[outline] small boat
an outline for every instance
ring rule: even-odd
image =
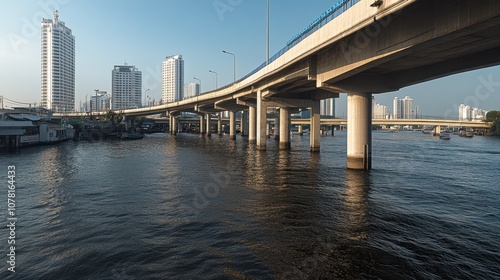
[[[123,132],[120,138],[123,140],[135,140],[142,139],[144,136],[145,135],[137,132]]]
[[[469,131],[465,132],[466,131],[460,131],[458,135],[461,137],[469,138],[473,138],[474,134],[473,133]]]
[[[450,140],[450,136],[449,133],[443,132],[441,132],[439,136],[440,139],[445,140]]]

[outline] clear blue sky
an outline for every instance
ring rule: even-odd
[[[166,0],[162,1],[144,0],[25,0],[21,1],[0,0],[0,94],[7,98],[25,102],[40,102],[40,22],[42,17],[52,18],[52,9],[59,9],[59,19],[65,22],[76,38],[76,103],[85,99],[85,94],[92,94],[95,88],[111,92],[111,71],[114,66],[126,62],[139,68],[143,74],[143,87],[151,89],[147,94],[159,100],[161,96],[161,64],[165,56],[181,54],[185,61],[185,83],[194,82],[193,77],[201,78],[203,92],[215,88],[215,75],[208,72],[209,69],[218,72],[219,86],[233,82],[233,57],[222,53],[223,48],[237,55],[237,77],[243,76],[265,61],[266,0]],[[397,92],[376,95],[377,102],[387,105],[392,109],[392,98],[410,95],[425,115],[458,115],[458,104],[464,103],[489,110],[500,109],[500,85],[495,84],[487,90],[484,86],[477,96],[474,91],[482,84],[481,79],[500,83],[500,67],[493,67],[452,76],[405,88]],[[337,2],[337,0],[271,0],[271,14],[270,51],[272,55],[284,46],[288,40]],[[337,103],[338,116],[345,114],[346,97],[343,93]],[[46,7],[44,2],[55,3]]]

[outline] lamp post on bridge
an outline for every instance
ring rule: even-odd
[[[217,90],[218,86],[218,76],[217,72],[210,70],[209,71],[209,72],[215,74],[216,79],[215,82],[215,87]]]
[[[151,89],[146,89],[144,93],[144,104],[147,108],[147,100],[146,102],[147,92]]]
[[[226,51],[224,50],[221,51],[226,54],[234,56],[233,57],[233,83],[235,83],[236,79],[236,58],[235,54]]]
[[[193,79],[197,80],[198,82],[199,80],[200,88],[200,93],[199,94],[203,93],[202,92],[201,81],[202,80],[195,77]]]
[[[269,63],[269,42],[270,42],[269,38],[270,20],[270,11],[269,0],[267,0],[267,22],[266,39],[266,65],[270,64]]]

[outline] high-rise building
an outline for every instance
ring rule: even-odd
[[[372,114],[373,114],[372,118],[375,119],[387,119],[389,115],[388,114],[388,107],[384,105],[377,103],[373,105]]]
[[[65,23],[58,20],[58,11],[54,10],[53,19],[42,19],[41,28],[41,107],[46,108],[59,113],[74,111],[75,89],[75,38],[72,34],[72,30],[65,26]]]
[[[328,116],[335,117],[335,100],[334,98],[330,98],[330,99],[321,100],[320,103],[320,115],[324,116]]]
[[[162,100],[163,104],[182,100],[184,97],[184,63],[181,55],[173,55],[166,58],[162,65]]]
[[[407,95],[404,99],[400,99],[396,96],[393,102],[393,118],[396,119],[410,119],[414,117],[413,114],[413,99],[412,99],[408,96]]]
[[[196,96],[200,94],[200,85],[197,83],[189,83],[184,85],[184,98],[190,98]]]
[[[111,106],[113,110],[127,109],[134,108],[140,108],[141,106],[142,73],[134,66],[130,66],[125,64],[124,66],[115,65],[112,71],[112,97]]]
[[[110,109],[111,107],[111,99],[109,95],[108,95],[106,91],[97,91],[97,95],[93,94],[94,95],[90,95],[90,103],[88,107],[89,109],[90,107],[92,112],[97,112],[106,111]]]
[[[477,121],[484,120],[486,117],[487,111],[477,108],[475,108],[461,104],[459,107],[459,120],[468,121]]]

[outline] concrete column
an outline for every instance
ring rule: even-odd
[[[244,136],[248,136],[249,132],[248,134],[249,127],[248,120],[248,111],[242,111],[241,114],[241,122],[240,126],[241,130],[241,135]]]
[[[266,138],[270,138],[270,125],[267,121],[267,118],[266,121],[266,129],[265,127],[266,133]]]
[[[314,100],[314,105],[310,108],[311,112],[310,125],[310,151],[313,152],[319,152],[320,150],[320,100]]]
[[[211,135],[211,114],[209,113],[204,114],[206,115],[206,134],[209,138]]]
[[[169,116],[169,133],[172,134],[173,134],[173,118],[170,114]]]
[[[205,132],[205,119],[202,113],[199,118],[200,118],[199,131],[200,134],[204,134]]]
[[[175,135],[177,134],[177,119],[174,117],[172,117],[172,134]]]
[[[347,102],[347,169],[369,170],[371,169],[372,139],[372,95],[369,93],[350,93],[349,92]]]
[[[298,135],[302,136],[303,134],[303,126],[304,125],[300,124],[298,126]]]
[[[438,125],[435,127],[435,131],[434,136],[440,136],[441,131],[441,127],[442,126]]]
[[[218,114],[218,118],[217,129],[218,135],[222,135],[222,112],[219,112]]]
[[[334,125],[332,125],[331,128],[331,135],[334,136]]]
[[[279,135],[280,139],[279,148],[283,150],[290,149],[290,108],[285,107],[281,107],[280,110],[280,128]]]
[[[249,143],[252,144],[256,143],[256,108],[254,107],[249,107]]]
[[[236,135],[235,133],[236,129],[235,122],[235,112],[233,111],[229,111],[230,123],[230,134],[229,132],[230,139],[236,139]]]
[[[274,123],[275,124],[274,129],[274,135],[273,135],[275,140],[279,140],[280,138],[279,139],[280,131],[280,115],[278,112],[278,116],[279,117],[275,118]]]
[[[257,109],[256,107],[257,115],[257,128],[256,135],[257,149],[262,150],[266,150],[267,144],[267,134],[266,130],[267,124],[267,102],[263,101],[262,98],[262,92],[259,90],[257,93]],[[268,128],[267,131],[269,131]]]

